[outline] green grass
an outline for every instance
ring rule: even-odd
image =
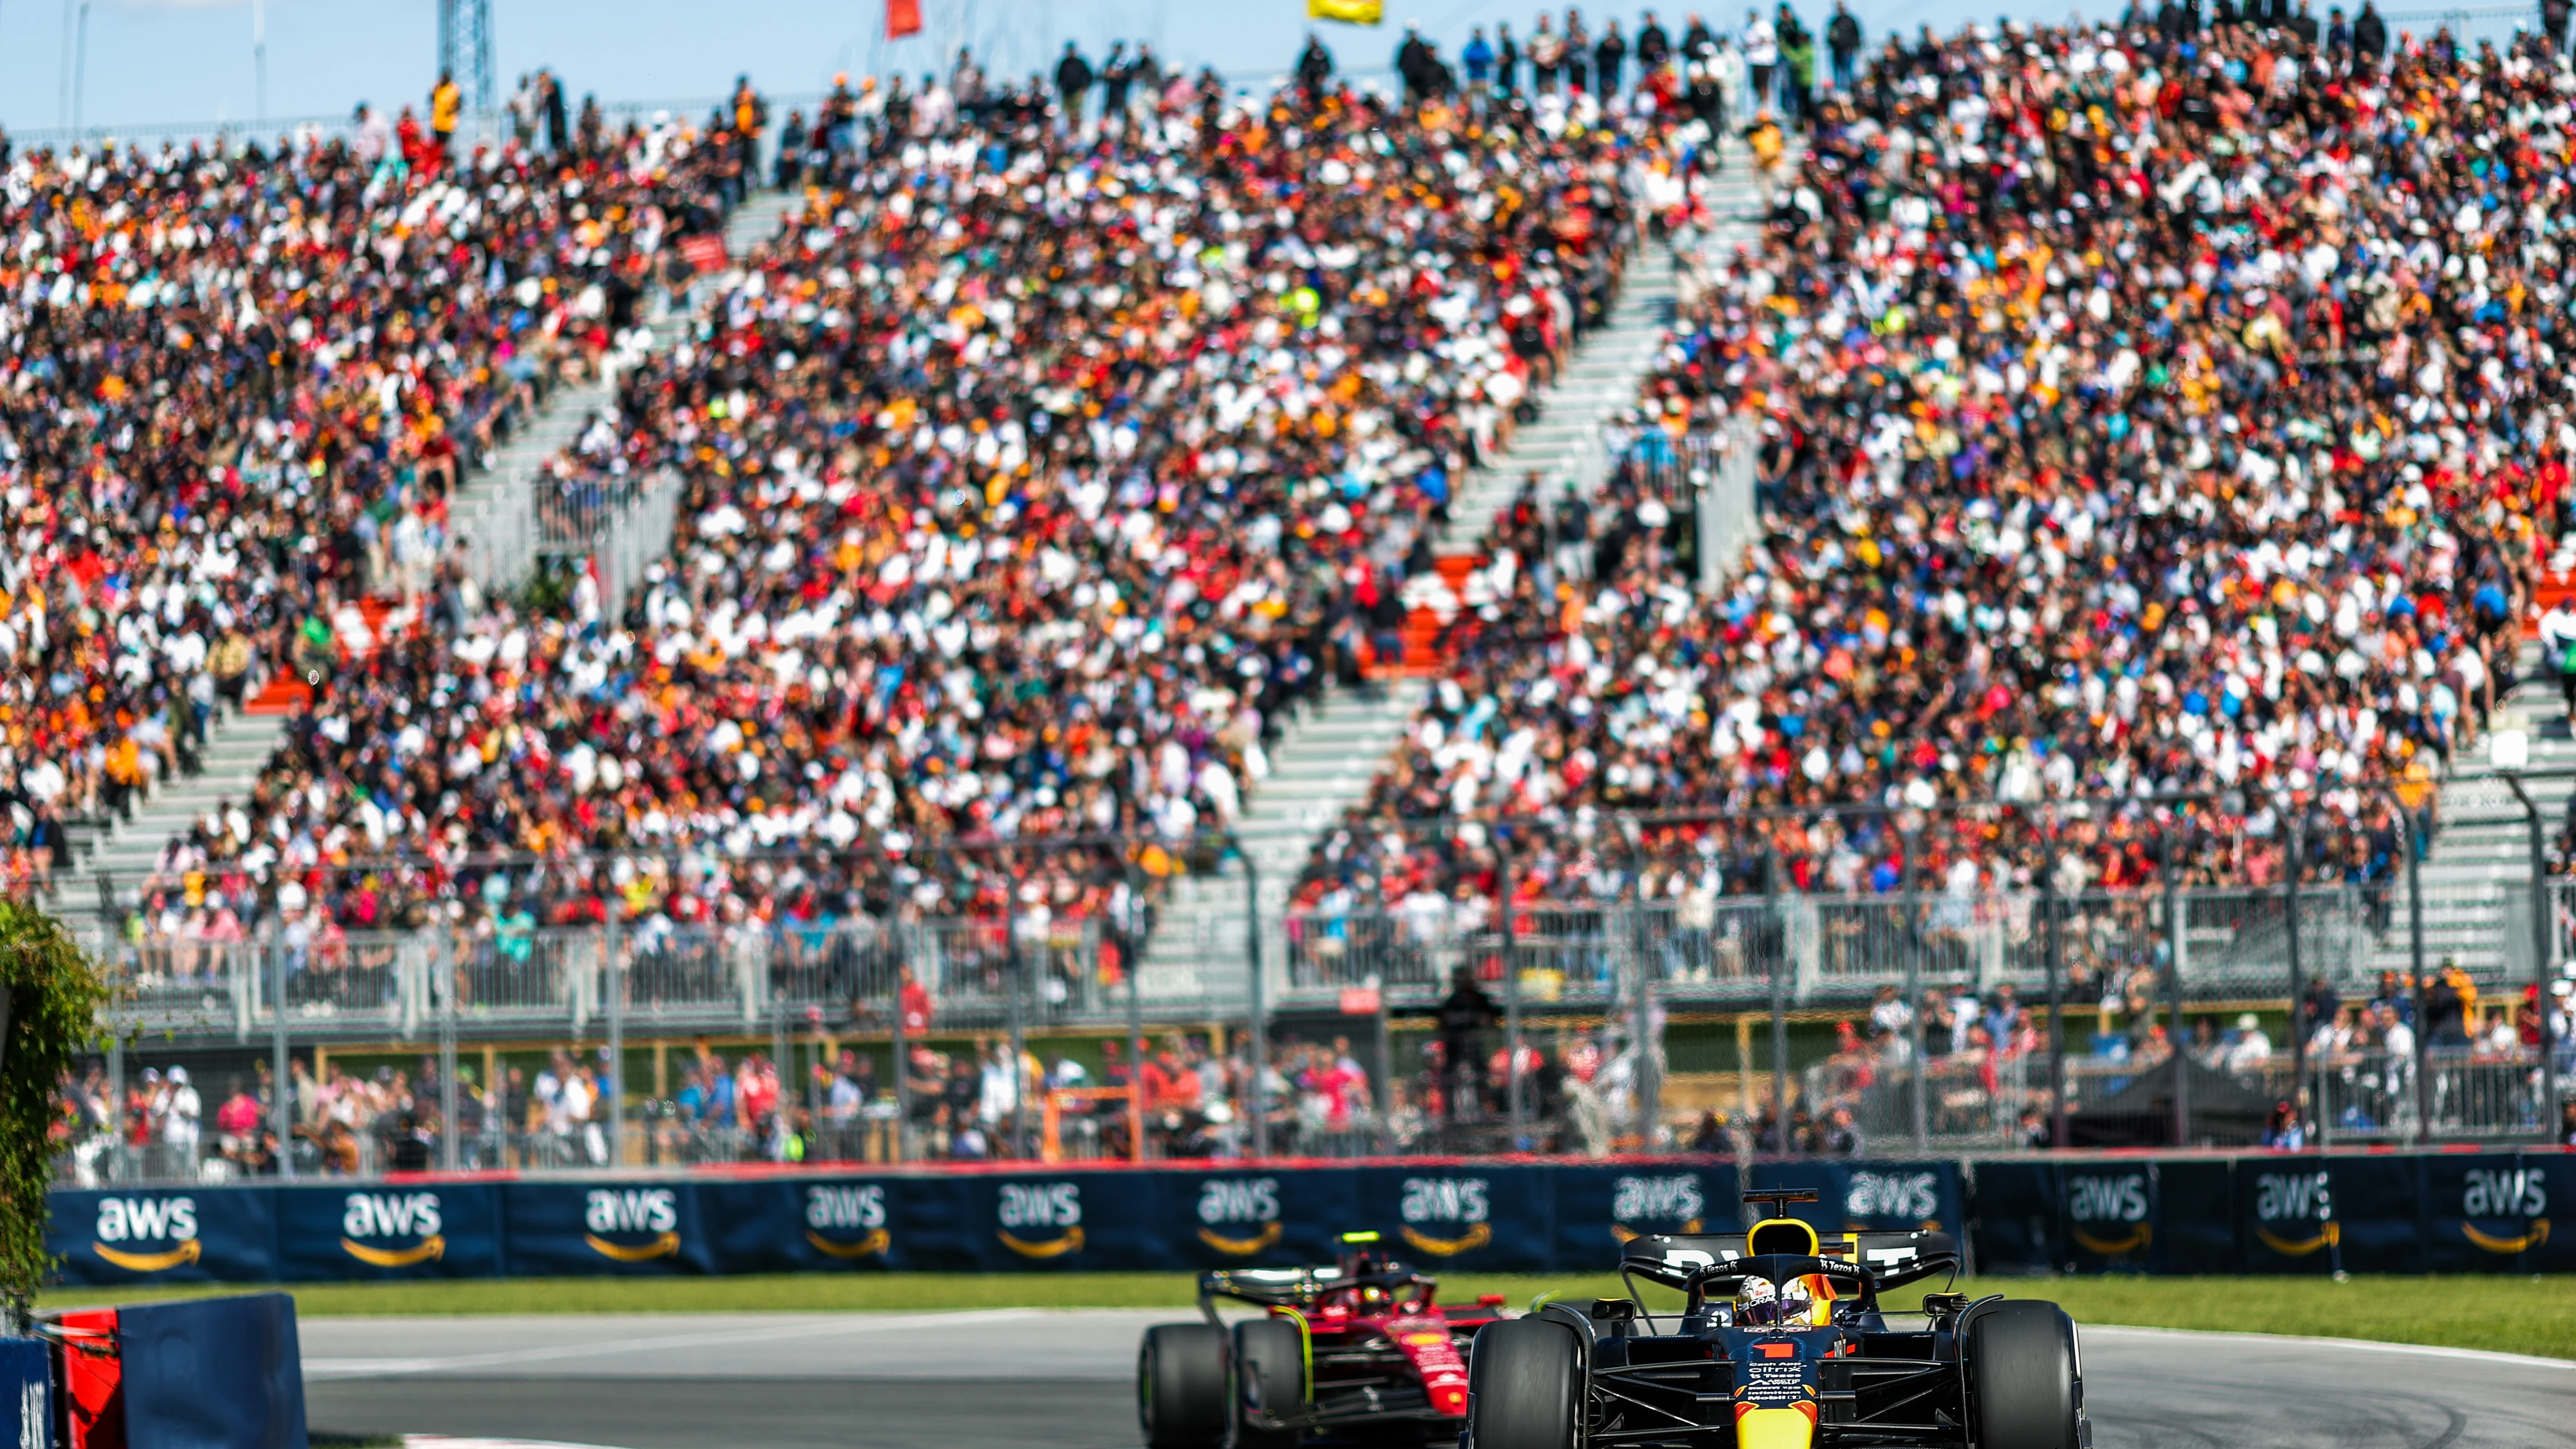
[[[2054,1298],[2081,1323],[2313,1335],[2487,1349],[2576,1359],[2576,1278],[2468,1277],[2357,1277],[2343,1285],[2319,1278],[2024,1278],[1968,1280],[1962,1291]],[[897,1273],[679,1278],[512,1280],[290,1286],[303,1316],[392,1316],[909,1310],[992,1308],[1189,1307],[1194,1283],[1187,1275],[1138,1273],[959,1275]],[[1444,1297],[1454,1302],[1497,1291],[1518,1307],[1543,1290],[1578,1296],[1616,1296],[1615,1277],[1564,1278],[1462,1274],[1444,1279]],[[243,1290],[209,1287],[187,1290],[64,1290],[43,1295],[44,1306],[142,1301]],[[1890,1296],[1893,1306],[1907,1306],[1920,1294],[1918,1289]]]

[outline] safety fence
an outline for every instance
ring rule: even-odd
[[[2362,887],[2311,887],[2300,899],[2297,932],[2278,890],[2094,893],[2057,899],[2054,934],[2037,892],[1731,895],[1522,902],[1505,919],[1487,903],[1373,910],[1295,908],[1254,926],[1264,940],[1263,1000],[1274,1011],[1324,1008],[1358,987],[1409,999],[1439,995],[1463,969],[1499,999],[1601,1008],[1642,987],[1669,1010],[1768,1003],[1776,994],[1795,1007],[1860,1003],[1883,989],[2014,988],[2026,1001],[2044,995],[2054,970],[2070,1003],[2105,996],[2216,1002],[2285,997],[2299,980],[2350,991],[2408,960],[2384,940],[2385,893]],[[279,1018],[408,1040],[451,1009],[465,1030],[589,1029],[613,1011],[689,1029],[760,1023],[774,1010],[860,1021],[883,1016],[908,972],[953,1023],[1001,1026],[1017,1000],[1033,1020],[1087,1024],[1217,1020],[1244,1012],[1254,992],[1206,972],[1137,972],[1143,919],[1037,911],[965,917],[869,916],[682,926],[659,914],[620,926],[540,927],[524,917],[406,931],[278,928],[253,939],[91,931],[88,942],[131,986],[128,1009],[153,1032],[249,1038]]]
[[[2293,1121],[2306,1141],[2395,1144],[2527,1142],[2554,1129],[2576,1067],[2562,1013],[2544,1053],[2512,982],[2395,973],[2371,886],[2080,893],[1699,894],[1520,903],[1511,912],[1434,898],[1386,912],[1301,905],[1265,919],[1258,974],[1236,957],[1173,971],[1148,952],[1150,912],[1136,905],[1056,912],[1041,901],[989,916],[898,916],[679,926],[662,914],[583,927],[537,927],[525,911],[412,931],[346,931],[297,919],[250,940],[92,932],[124,989],[61,1164],[63,1182],[97,1185],[432,1168],[582,1171],[736,1162],[1434,1155],[1512,1150],[1573,1156],[1729,1144],[1842,1158],[2049,1146],[2250,1146]]]
[[[2143,1271],[2154,1273],[2537,1272],[2576,1270],[2576,1241],[2547,1232],[2550,1203],[2576,1200],[2576,1152],[1905,1160],[1864,1165],[1665,1157],[1580,1165],[1481,1160],[972,1172],[704,1174],[562,1183],[429,1176],[325,1185],[54,1193],[49,1240],[67,1282],[101,1286],[158,1283],[878,1270],[1176,1270],[1329,1261],[1340,1231],[1382,1228],[1403,1256],[1431,1270],[1600,1273],[1635,1233],[1735,1230],[1743,1186],[1814,1188],[1818,1202],[1793,1209],[1824,1232],[1929,1228],[1962,1232],[1974,1272]]]

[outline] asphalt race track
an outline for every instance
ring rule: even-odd
[[[308,1318],[301,1325],[310,1423],[333,1432],[498,1436],[644,1449],[1135,1449],[1132,1361],[1142,1327],[1184,1315],[1158,1311],[991,1311],[928,1314],[701,1315],[392,1320]],[[2538,1363],[2445,1350],[2091,1327],[2082,1338],[2088,1394],[2100,1449],[2525,1449],[2576,1444],[2576,1364]]]

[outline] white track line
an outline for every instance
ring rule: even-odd
[[[2207,1340],[2223,1340],[2257,1345],[2302,1344],[2372,1352],[2430,1356],[2576,1372],[2576,1360],[2524,1355],[2495,1351],[2327,1337],[2221,1331],[2187,1330],[2120,1325],[2079,1323],[2084,1333],[2105,1332]]]
[[[625,1355],[640,1350],[744,1343],[946,1325],[1008,1321],[1042,1316],[1043,1309],[998,1309],[930,1314],[855,1315],[839,1320],[804,1318],[790,1324],[715,1334],[697,1333],[533,1347],[507,1351],[440,1357],[375,1358],[306,1358],[301,1366],[307,1379],[386,1376],[513,1365],[526,1362]]]
[[[533,1441],[480,1438],[456,1438],[434,1435],[406,1435],[401,1439],[406,1449],[598,1449],[598,1447],[567,1444],[556,1441]]]

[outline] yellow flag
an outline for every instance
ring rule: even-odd
[[[1383,23],[1383,0],[1308,0],[1307,13],[1309,18],[1372,26]]]

